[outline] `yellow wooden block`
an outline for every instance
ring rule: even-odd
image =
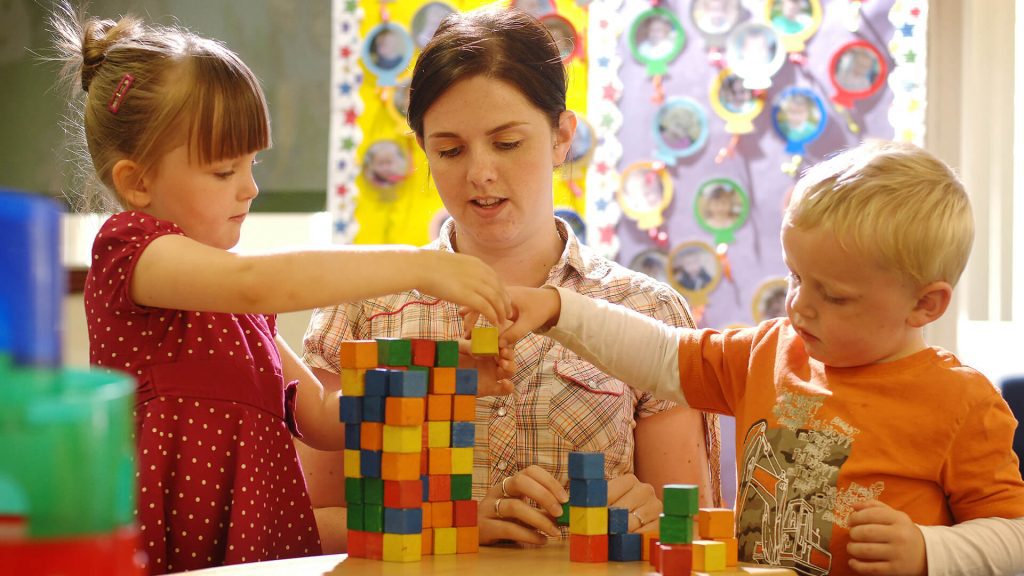
[[[481,356],[492,356],[498,354],[498,331],[496,327],[474,327],[472,331],[471,340],[471,354]]]
[[[341,388],[343,396],[355,396],[360,397],[365,395],[365,368],[341,368]]]
[[[692,569],[695,571],[715,572],[725,570],[726,566],[726,546],[724,542],[709,540],[694,540],[692,544],[693,558]]]
[[[429,421],[427,424],[427,446],[431,448],[451,447],[451,425],[450,421]]]
[[[428,448],[428,475],[452,475],[452,448],[438,448]]]
[[[569,530],[571,534],[586,535],[608,534],[608,508],[603,506],[601,507],[586,507],[570,506],[570,519]]]
[[[421,560],[422,552],[422,543],[423,539],[421,534],[401,534],[383,533],[383,560],[394,562],[412,562]]]
[[[473,474],[473,447],[458,447],[451,449],[451,474],[456,475]]]
[[[457,530],[453,527],[433,527],[434,553],[436,555],[456,554],[457,550]]]
[[[422,429],[420,425],[406,426],[396,426],[385,424],[383,427],[383,448],[384,452],[408,453],[419,453],[422,445]]]
[[[364,369],[377,367],[378,357],[377,344],[375,340],[351,340],[341,342],[339,353],[339,361],[341,368],[359,368]]]
[[[345,449],[343,457],[344,459],[344,468],[345,476],[351,478],[362,478],[360,466],[361,459],[360,450]]]
[[[708,540],[715,540],[734,536],[734,511],[729,508],[700,508],[697,516],[700,538]]]

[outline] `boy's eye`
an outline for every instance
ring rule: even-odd
[[[800,279],[799,275],[796,274],[791,272],[787,277],[787,280],[791,283],[789,284],[797,285],[800,283]]]
[[[822,295],[826,302],[832,304],[841,304],[846,303],[847,299],[843,297],[839,297],[831,296],[826,293]]]

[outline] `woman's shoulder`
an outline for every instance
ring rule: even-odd
[[[665,283],[596,254],[591,253],[585,255],[583,259],[587,264],[579,280],[564,286],[589,297],[601,299],[628,307],[642,313],[650,315],[666,307],[679,312],[687,308],[685,302],[678,292]]]

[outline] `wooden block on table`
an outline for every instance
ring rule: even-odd
[[[656,546],[659,545],[659,536],[657,531],[651,530],[641,532],[644,540],[642,554],[643,552],[643,560],[648,561],[652,561],[652,554]]]
[[[378,365],[378,357],[377,342],[373,340],[350,340],[341,342],[339,350],[339,364],[342,369],[360,369],[373,368]]]
[[[436,341],[427,339],[411,339],[412,357],[412,365],[430,367],[434,366],[436,354]]]
[[[346,526],[350,533],[353,531],[363,531],[365,528],[365,509],[363,503],[347,502]]]
[[[725,543],[711,540],[696,540],[692,543],[693,557],[693,570],[712,572],[724,570],[726,567],[726,547]]]
[[[431,528],[433,527],[432,522],[432,509],[433,503],[426,501],[422,501],[421,505],[423,524],[424,529]],[[431,548],[432,551],[432,545]]]
[[[425,527],[421,533],[422,538],[421,551],[422,555],[432,555],[434,546],[433,543],[433,528]],[[423,519],[427,519],[425,515]]]
[[[590,535],[607,534],[608,522],[608,511],[607,507],[584,507],[570,506],[570,519],[569,530],[571,534],[586,535]]]
[[[417,370],[392,370],[388,376],[388,396],[416,398],[425,398],[427,393],[429,376],[426,372]]]
[[[628,508],[616,507],[608,507],[608,532],[610,535],[621,534],[625,534],[629,532],[628,528],[629,512]]]
[[[659,517],[659,529],[660,539],[663,544],[691,544],[694,540],[694,518],[686,516],[672,516],[662,513]]]
[[[699,488],[695,485],[673,484],[666,484],[663,489],[663,511],[665,515],[676,516],[696,516],[699,510]]]
[[[344,396],[361,396],[365,395],[365,376],[367,369],[363,368],[342,368],[340,377],[341,385],[341,391]]]
[[[570,562],[608,562],[608,534],[587,535],[575,534],[570,534],[569,538],[570,556]]]
[[[458,526],[455,528],[456,532],[456,554],[478,553],[479,549],[479,528],[475,525],[470,526]]]
[[[383,450],[383,430],[384,424],[380,422],[364,422],[360,426],[360,448],[366,450]]]
[[[387,396],[389,388],[389,370],[380,368],[375,369],[367,369],[364,375],[364,379],[363,396],[375,396],[380,397]]]
[[[447,447],[442,448],[428,448],[428,475],[448,475],[452,474],[452,449]]]
[[[423,492],[421,480],[418,479],[414,480],[383,480],[383,505],[390,508],[418,508],[422,506],[422,494]]]
[[[682,545],[667,545],[661,544],[658,549],[656,569],[664,576],[689,576],[691,571],[695,569],[694,562],[694,553],[691,545],[686,544]]]
[[[382,560],[383,556],[383,532],[366,532],[365,539],[365,549],[366,555],[363,557],[374,560]]]
[[[455,421],[466,422],[472,422],[475,420],[476,408],[476,397],[467,395],[455,395],[451,397],[452,399],[452,415],[451,419]]]
[[[641,535],[637,533],[620,533],[618,534],[609,534],[608,538],[609,544],[609,548],[608,557],[609,561],[625,562],[642,561],[642,551],[643,539]]]
[[[394,426],[410,426],[424,423],[425,409],[425,399],[422,397],[398,397],[390,396],[385,399],[385,414],[384,423]],[[416,440],[418,444],[422,441],[419,435]]]
[[[453,367],[435,367],[431,369],[431,376],[429,386],[429,393],[437,395],[451,395],[455,394],[457,369]]]
[[[452,502],[453,508],[453,525],[457,527],[462,527],[477,526],[478,522],[478,502],[474,500],[456,500]]]
[[[569,479],[604,479],[604,454],[600,452],[570,452],[568,457]]]
[[[419,534],[422,530],[422,509],[418,506],[414,508],[384,508],[384,532],[392,534]]]
[[[382,456],[380,477],[386,480],[413,480],[420,478],[420,453],[398,453],[384,452]]]
[[[426,419],[429,421],[452,421],[452,395],[440,395],[428,394],[427,399],[427,406]]]
[[[456,475],[471,475],[473,472],[473,447],[460,447],[458,448],[451,448],[451,474]]]
[[[435,366],[442,367],[457,367],[459,363],[459,345],[458,341],[450,340],[438,341],[436,344]]]
[[[431,528],[446,528],[454,526],[454,508],[452,500],[431,502]]]
[[[383,533],[383,506],[371,504],[364,504],[363,508],[364,514],[364,530],[368,532],[379,533]]]
[[[569,501],[571,506],[582,507],[605,507],[608,503],[608,481],[603,478],[596,479],[586,479],[570,478],[569,483]]]
[[[735,536],[734,525],[734,511],[730,508],[700,508],[697,515],[700,537],[707,540],[715,540],[723,538],[729,538]]]
[[[734,537],[730,537],[728,538],[717,538],[716,540],[723,542],[726,546],[726,565],[730,567],[734,567],[738,565],[738,539]]]
[[[392,562],[415,562],[421,560],[422,535],[418,532],[408,534],[384,533],[383,538],[383,547],[382,560]]]
[[[377,365],[391,367],[409,367],[412,363],[412,348],[411,341],[406,339],[392,338],[376,338],[378,352]]]
[[[457,530],[453,527],[433,527],[434,555],[456,554],[457,550]]]
[[[347,552],[349,556],[359,558],[366,558],[366,533],[361,530],[354,530],[350,528],[347,537]]]
[[[426,426],[427,432],[427,439],[426,446],[429,448],[435,448],[448,447],[452,446],[452,423],[449,421],[428,421]]]

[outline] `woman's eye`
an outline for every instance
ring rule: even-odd
[[[521,145],[522,141],[514,141],[512,142],[500,142],[496,143],[496,147],[502,150],[513,150],[517,148]]]
[[[459,152],[459,148],[451,148],[437,151],[437,156],[441,158],[451,158],[457,156]]]

